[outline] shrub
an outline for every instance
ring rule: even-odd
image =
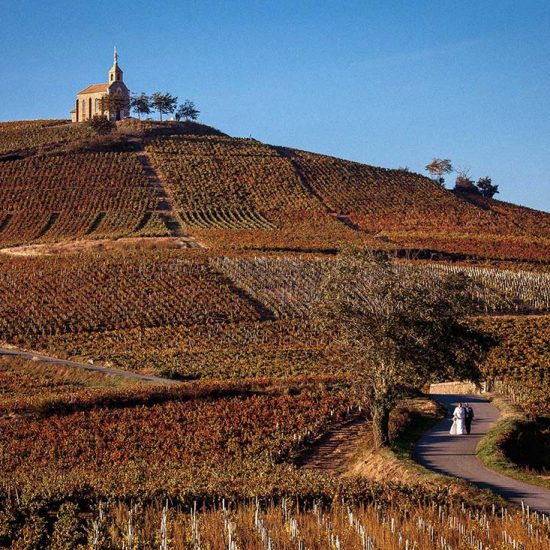
[[[103,116],[96,115],[90,119],[86,124],[91,128],[93,132],[99,135],[105,135],[111,133],[115,127],[115,124]]]

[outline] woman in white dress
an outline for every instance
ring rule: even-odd
[[[466,429],[465,422],[466,410],[460,402],[454,410],[453,415],[453,422],[450,431],[450,435],[462,435],[466,434]]]

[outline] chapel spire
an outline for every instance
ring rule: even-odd
[[[118,53],[115,45],[114,50],[113,65],[109,72],[109,84],[110,84],[116,81],[123,81],[123,72],[120,68],[118,64]]]

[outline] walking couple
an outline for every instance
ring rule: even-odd
[[[459,402],[453,413],[453,422],[450,431],[450,435],[459,435],[470,434],[472,421],[474,417],[474,412],[472,407],[467,403],[463,404]]]

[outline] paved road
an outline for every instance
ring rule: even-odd
[[[524,483],[507,477],[485,467],[475,454],[477,444],[500,416],[500,411],[480,396],[448,395],[437,394],[431,397],[443,403],[452,411],[458,402],[468,402],[474,407],[475,417],[470,435],[450,436],[451,414],[423,435],[415,447],[415,457],[417,461],[428,468],[438,472],[465,479],[483,488],[488,488],[509,500],[518,503],[523,502],[531,508],[550,515],[550,490]]]
[[[159,384],[178,384],[177,381],[151,375],[144,375],[129,371],[79,362],[61,359],[19,350],[15,349],[8,349],[0,348],[0,356],[4,356],[17,357],[22,359],[35,361],[40,363],[65,366],[92,371],[108,375],[117,376],[124,378],[137,380]]]

